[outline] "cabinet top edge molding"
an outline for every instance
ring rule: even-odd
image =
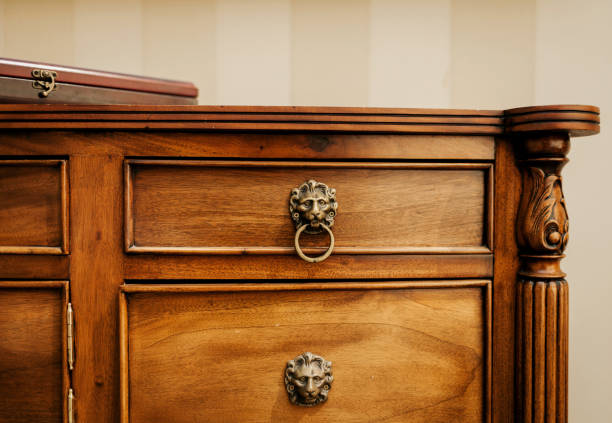
[[[532,132],[565,132],[572,136],[583,136],[599,133],[599,107],[584,105],[557,105],[526,107],[502,110],[336,107],[270,106],[180,106],[158,105],[66,105],[44,104],[0,104],[0,129],[76,129],[177,130],[238,131],[291,131],[449,134],[480,135],[490,135]]]

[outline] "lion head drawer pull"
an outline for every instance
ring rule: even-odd
[[[297,188],[292,189],[289,204],[289,209],[291,216],[296,226],[296,231],[294,243],[296,251],[303,260],[313,263],[321,262],[330,256],[334,247],[334,236],[331,230],[338,206],[336,199],[336,191],[325,184],[313,180],[309,180]],[[327,230],[330,237],[330,245],[325,253],[317,257],[309,257],[304,254],[299,245],[299,239],[303,231],[309,234],[317,234]]]
[[[289,361],[288,360],[285,371],[285,384],[289,399],[292,404],[300,406],[313,406],[326,401],[333,381],[332,366],[331,362],[326,360],[322,357],[308,352],[306,352]]]

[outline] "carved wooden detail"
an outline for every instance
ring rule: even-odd
[[[519,219],[518,242],[523,249],[536,253],[561,254],[567,245],[569,224],[562,188],[561,177],[555,174],[546,174],[541,168],[530,166],[523,171],[524,179],[523,185],[525,190],[519,212]]]
[[[567,161],[566,155],[569,150],[569,138],[567,133],[543,136],[530,136],[520,140],[519,149],[521,156],[522,184],[523,190],[519,208],[517,226],[517,239],[520,255],[519,281],[517,289],[516,364],[517,421],[523,423],[539,422],[554,423],[567,422],[568,326],[568,285],[559,265],[569,238],[569,222],[562,188],[561,169]]]

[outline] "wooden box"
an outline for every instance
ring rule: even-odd
[[[74,104],[147,104],[190,105],[197,104],[198,89],[191,83],[93,70],[42,63],[0,58],[0,103],[51,103]]]

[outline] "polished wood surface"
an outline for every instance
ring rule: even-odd
[[[68,202],[67,162],[63,160],[25,160],[0,160],[0,230],[0,253],[49,254],[64,254],[68,252]]]
[[[470,253],[488,253],[490,243],[489,209],[490,204],[490,165],[468,164],[275,162],[183,161],[137,160],[126,163],[126,251],[143,252],[189,254],[293,254],[294,229],[287,211],[289,195],[292,189],[311,179],[324,182],[336,190],[339,206],[334,232],[337,239],[335,254]],[[301,237],[305,252],[319,254],[326,244],[326,235]]]
[[[0,423],[65,422],[65,392],[68,387],[68,377],[65,362],[65,312],[67,300],[67,282],[56,282],[0,281],[0,351]]]
[[[123,346],[122,376],[128,380],[123,421],[135,423],[157,421],[188,422],[194,421],[225,422],[295,421],[304,418],[314,422],[344,421],[447,422],[450,414],[456,422],[481,422],[486,420],[484,408],[487,386],[487,354],[490,284],[484,281],[432,283],[344,283],[276,285],[218,285],[202,290],[188,286],[128,286],[122,339],[128,341]],[[320,408],[304,409],[290,404],[281,377],[286,361],[305,351],[312,351],[333,362],[334,382],[328,400]]]
[[[244,280],[265,279],[310,279],[365,278],[369,279],[404,278],[489,278],[493,276],[493,254],[447,255],[438,254],[382,255],[369,254],[351,255],[332,255],[320,266],[313,266],[294,255],[280,255],[276,256],[260,255],[211,255],[207,256],[189,255],[162,255],[144,254],[127,257],[124,262],[124,278],[133,280],[164,279],[176,280],[201,278],[205,274],[217,279],[240,279]]]
[[[120,409],[134,411],[137,418],[148,417],[146,407],[186,407],[177,398],[192,398],[187,412],[198,413],[207,398],[189,397],[190,392],[210,392],[225,382],[220,371],[208,371],[203,381],[199,364],[226,349],[248,355],[251,339],[232,344],[234,333],[225,326],[225,336],[210,340],[220,350],[186,355],[177,339],[203,340],[210,331],[192,333],[176,326],[178,316],[197,328],[231,315],[232,307],[213,313],[208,298],[223,298],[226,305],[258,301],[270,305],[266,313],[250,313],[233,326],[245,332],[262,330],[245,323],[277,316],[287,322],[305,306],[320,305],[306,317],[333,315],[337,324],[346,323],[345,315],[405,320],[406,327],[418,322],[427,341],[406,344],[420,354],[404,354],[391,372],[392,360],[378,361],[385,374],[420,376],[431,383],[398,399],[389,396],[371,408],[374,417],[408,421],[456,421],[565,423],[567,419],[567,286],[560,265],[560,245],[567,237],[559,169],[568,154],[569,138],[599,132],[599,110],[591,106],[542,106],[504,111],[290,107],[0,105],[0,158],[20,164],[3,176],[27,188],[44,186],[39,196],[20,190],[13,195],[4,183],[0,187],[5,204],[22,204],[6,223],[32,222],[26,235],[5,229],[5,238],[27,246],[0,254],[0,279],[9,279],[25,290],[29,280],[69,280],[75,318],[76,364],[73,372],[64,374],[64,386],[74,389],[77,422],[120,422]],[[339,250],[322,263],[313,264],[278,249],[295,228],[288,215],[289,191],[311,172],[341,184],[335,232]],[[329,402],[316,407],[291,409],[287,396],[278,395],[272,405],[286,414],[268,414],[264,421],[321,419],[330,409],[347,416],[366,401],[338,410]],[[426,337],[441,329],[450,331],[439,336],[475,340],[480,376],[468,387],[464,364],[473,363],[452,346]],[[333,328],[336,339],[371,352],[381,344],[395,351],[402,340],[376,332],[362,338]],[[41,185],[37,178],[27,178],[33,161],[64,162],[65,184]],[[176,345],[163,356],[127,350],[133,332],[143,340],[165,329],[178,334],[150,347]],[[455,391],[459,397],[405,415],[388,413],[419,397],[425,391],[449,399]],[[67,218],[53,221],[41,214],[40,203],[52,193]],[[153,381],[159,374],[178,383],[173,402],[162,399]],[[283,395],[283,364],[303,351],[291,351],[274,374],[274,393]],[[461,364],[436,380],[435,356]],[[277,250],[277,254],[227,254],[233,250],[263,246]],[[233,386],[217,393],[217,403],[226,404],[225,395],[248,395]],[[278,204],[279,210],[245,188],[249,182]],[[36,314],[36,290],[30,289],[24,312]],[[288,353],[296,342],[273,338],[269,343]],[[256,236],[260,220],[282,236]],[[359,197],[383,205],[375,211],[359,209]],[[201,249],[192,255],[166,251],[168,246]],[[224,372],[233,376],[247,365],[234,361]],[[309,302],[279,301],[308,292]],[[323,298],[337,298],[338,307],[322,306]],[[130,365],[141,366],[131,386]],[[126,253],[126,229],[135,249]],[[4,323],[0,336],[20,325]],[[246,236],[238,237],[235,227],[249,228]],[[391,390],[377,379],[377,393]],[[391,314],[395,307],[407,307],[409,313]],[[342,390],[335,381],[329,399]],[[393,392],[409,389],[392,381]],[[230,204],[237,204],[248,212],[235,213]],[[126,178],[126,162],[137,171]],[[209,219],[215,224],[210,234],[204,230]],[[376,217],[359,221],[359,211]],[[225,196],[211,181],[224,183]],[[394,218],[402,231],[390,231]],[[266,171],[281,174],[282,178],[268,178]],[[135,223],[131,239],[126,221]],[[54,240],[44,246],[35,237]],[[212,246],[221,255],[200,250]],[[145,372],[147,362],[160,367]],[[221,421],[221,407],[211,409]],[[276,305],[292,312],[277,314]],[[167,202],[156,198],[157,186]],[[155,416],[148,421],[174,421]],[[381,297],[386,308],[374,305]],[[348,306],[353,298],[360,308]],[[354,362],[364,358],[355,351]],[[367,420],[367,413],[352,420]],[[0,414],[8,408],[0,401]],[[271,334],[278,329],[266,323]],[[248,191],[251,203],[242,200]]]

